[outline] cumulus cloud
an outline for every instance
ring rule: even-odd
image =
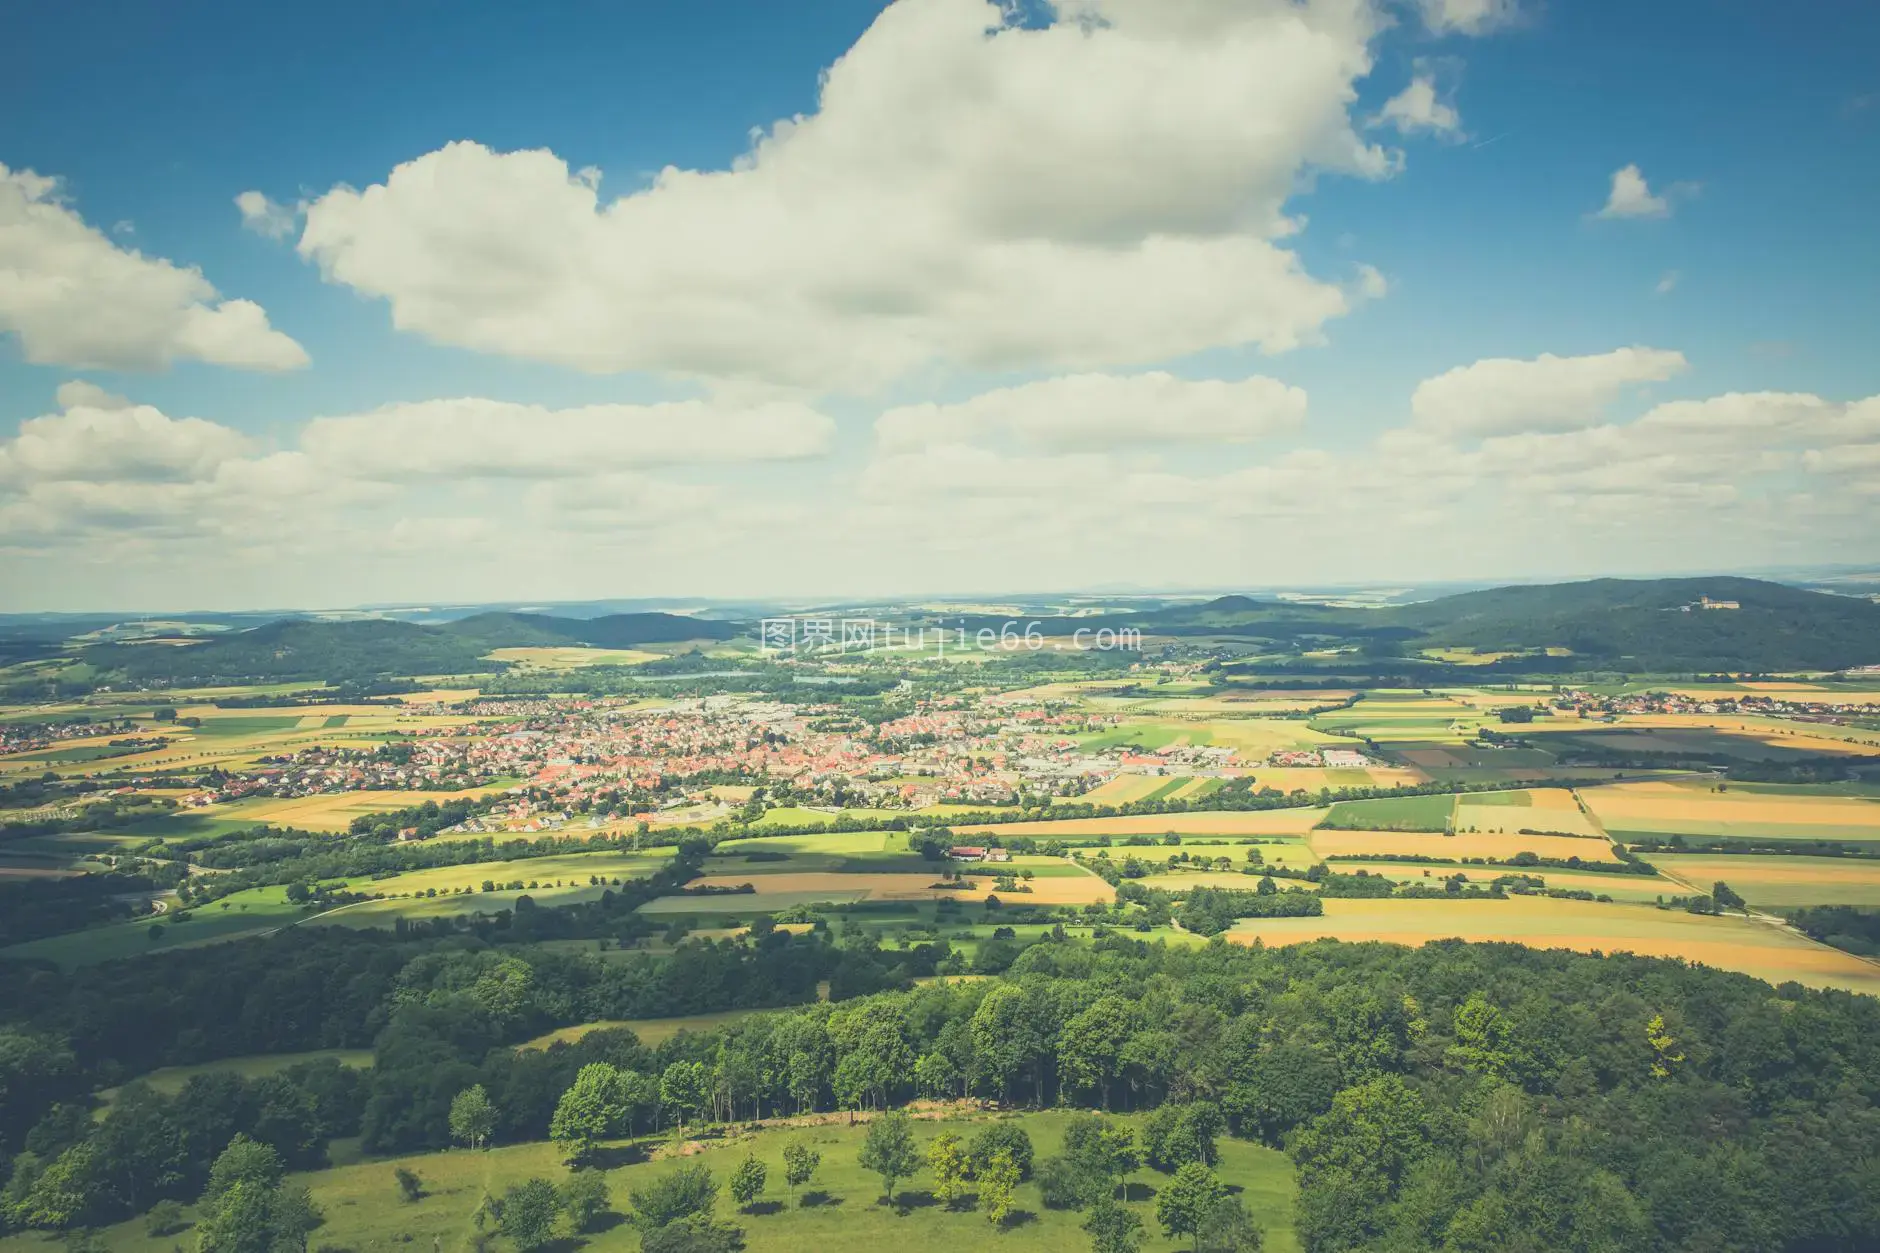
[[[248,190],[235,196],[235,203],[240,213],[244,228],[269,239],[283,239],[293,233],[298,223],[300,211],[298,207],[284,206],[273,201],[260,191]]]
[[[1607,202],[1597,215],[1602,218],[1652,218],[1669,216],[1671,210],[1668,198],[1652,193],[1637,164],[1628,164],[1613,173]]]
[[[0,165],[0,333],[15,333],[27,362],[94,368],[151,370],[183,359],[264,371],[305,367],[309,358],[297,342],[272,328],[262,307],[244,299],[225,300],[199,271],[116,246],[105,234],[90,226],[60,198],[57,180]]]
[[[878,444],[887,452],[1006,436],[1024,445],[1050,450],[1205,441],[1242,442],[1299,427],[1307,408],[1306,392],[1260,375],[1237,381],[1182,379],[1161,371],[1129,376],[1094,374],[1060,377],[987,392],[955,404],[919,404],[889,409],[876,420]]]
[[[233,429],[196,418],[172,418],[150,406],[132,404],[88,383],[74,381],[59,388],[60,413],[26,420],[13,439],[0,443],[0,483],[79,482],[101,484],[198,480],[211,476],[218,465],[247,451],[249,441]]]
[[[1531,360],[1495,358],[1452,369],[1418,384],[1410,402],[1416,426],[1448,436],[1483,436],[1509,432],[1566,430],[1598,423],[1605,408],[1628,386],[1667,380],[1687,368],[1682,353],[1642,347],[1629,347],[1602,354],[1574,357],[1545,354]]]
[[[1509,25],[1521,17],[1518,0],[1416,0],[1426,26],[1434,33],[1480,36]]]
[[[334,188],[309,205],[299,249],[331,281],[389,301],[395,326],[444,343],[606,372],[639,369],[821,389],[870,389],[932,367],[1089,370],[1161,360],[1224,344],[1280,352],[1311,341],[1351,304],[1347,292],[1312,277],[1278,241],[1299,227],[1283,210],[1305,176],[1326,170],[1379,179],[1394,169],[1390,156],[1353,133],[1349,112],[1379,18],[1364,0],[1222,4],[1197,0],[1078,0],[1044,27],[1026,26],[989,0],[899,0],[824,75],[816,112],[775,122],[729,170],[663,169],[645,189],[610,198],[550,151],[501,152],[457,142],[396,167],[381,184]]]
[[[558,410],[480,398],[456,398],[392,405],[367,414],[314,419],[301,434],[301,447],[315,460],[339,473],[370,479],[485,477],[583,477],[628,467],[779,460],[814,456],[828,451],[836,428],[831,418],[799,402],[778,402],[733,409],[710,401],[690,400],[643,405],[604,404]]]
[[[1405,135],[1428,133],[1446,136],[1459,136],[1460,118],[1456,109],[1439,98],[1433,77],[1428,75],[1417,75],[1405,89],[1386,102],[1379,114],[1373,120],[1373,125],[1388,125]]]

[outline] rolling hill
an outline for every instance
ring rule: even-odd
[[[1240,595],[1134,616],[1129,623],[1147,632],[1177,635],[1211,634],[1271,640],[1329,637],[1355,641],[1400,640],[1410,647],[1464,647],[1484,651],[1529,652],[1566,647],[1574,656],[1561,662],[1562,669],[1594,664],[1637,670],[1742,670],[1834,669],[1880,663],[1880,605],[1867,600],[1800,589],[1768,581],[1736,577],[1637,580],[1604,579],[1558,584],[1503,587],[1457,594],[1414,604],[1376,609],[1335,608],[1262,601]],[[1702,608],[1705,598],[1736,608]]]
[[[732,638],[743,631],[741,624],[658,612],[614,614],[587,620],[517,612],[490,612],[455,621],[436,628],[445,633],[482,645],[485,651],[498,648],[577,646],[624,649],[652,643],[666,643],[700,639],[719,640]]]

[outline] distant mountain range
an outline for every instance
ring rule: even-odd
[[[434,627],[384,619],[348,621],[282,620],[189,643],[100,644],[81,650],[83,659],[98,670],[139,683],[197,683],[308,680],[360,682],[392,676],[457,675],[493,672],[503,666],[483,659],[498,648],[584,646],[614,649],[698,639],[728,639],[741,629],[738,625],[662,613],[621,614],[585,620],[495,611]]]
[[[1204,603],[1112,611],[1098,616],[1036,618],[1045,634],[1069,634],[1081,628],[1131,626],[1149,635],[1244,641],[1312,668],[1301,653],[1343,648],[1371,658],[1400,657],[1414,667],[1423,649],[1449,647],[1525,655],[1506,666],[1531,672],[1614,669],[1644,672],[1830,670],[1880,663],[1880,603],[1757,579],[1724,577],[1643,580],[1609,579],[1467,591],[1427,601],[1372,608],[1289,602],[1229,594]],[[430,626],[383,618],[333,621],[289,618],[180,641],[92,644],[79,653],[107,682],[120,678],[137,684],[325,680],[351,683],[398,676],[488,673],[502,666],[484,659],[495,649],[526,647],[632,648],[690,640],[726,640],[750,631],[748,624],[660,612],[631,612],[581,618],[517,611],[488,611]],[[10,648],[17,660],[58,650],[56,635],[108,625],[103,619],[72,619],[63,624],[0,623],[0,661]],[[905,620],[996,631],[1012,619],[996,615],[910,612]],[[1546,658],[1548,649],[1568,649],[1571,656]]]

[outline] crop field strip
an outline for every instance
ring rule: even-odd
[[[1287,944],[1328,937],[1353,942],[1373,940],[1415,945],[1446,938],[1520,943],[1535,947],[1670,957],[1750,974],[1775,984],[1790,979],[1808,985],[1880,994],[1880,965],[1811,941],[1785,928],[1741,916],[1711,917],[1634,905],[1512,896],[1505,900],[1381,900],[1327,899],[1323,917],[1246,919],[1229,931],[1230,939],[1244,943]]]

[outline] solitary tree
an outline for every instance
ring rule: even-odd
[[[820,1163],[820,1153],[801,1141],[793,1141],[785,1146],[783,1152],[786,1182],[792,1190],[809,1183]]]
[[[895,1196],[895,1185],[899,1180],[911,1177],[919,1167],[919,1157],[913,1141],[910,1121],[905,1113],[894,1111],[880,1114],[870,1122],[859,1160],[862,1167],[881,1176],[886,1200],[893,1204]]]
[[[762,1194],[766,1186],[767,1172],[765,1165],[751,1155],[747,1155],[735,1170],[730,1181],[730,1192],[740,1208],[748,1209]]]
[[[449,1124],[453,1138],[473,1149],[483,1149],[495,1129],[496,1110],[483,1086],[478,1084],[461,1091],[452,1102],[449,1117]]]

